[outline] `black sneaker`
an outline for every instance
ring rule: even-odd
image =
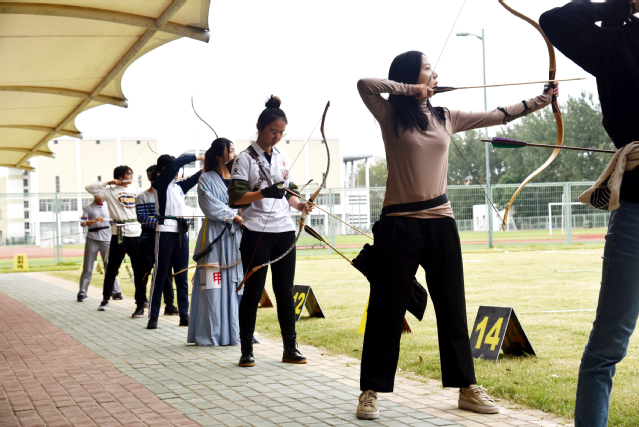
[[[112,295],[112,299],[115,300],[123,300],[123,297],[121,293],[115,293]]]
[[[189,317],[187,316],[181,316],[180,319],[179,326],[183,326],[188,327],[189,325]]]
[[[147,299],[144,303],[144,308],[147,309],[149,308],[149,302]]]
[[[149,329],[157,329],[158,327],[158,320],[156,319],[150,319],[148,323],[146,328]]]
[[[83,302],[87,297],[86,295],[82,294],[79,293],[77,296],[77,302]]]
[[[132,318],[144,317],[144,309],[145,308],[138,306],[132,315]]]
[[[104,300],[101,303],[99,309],[98,307],[98,311],[105,311],[109,309],[109,305],[108,301]]]
[[[178,315],[179,313],[178,309],[172,305],[166,305],[165,308],[164,315]]]

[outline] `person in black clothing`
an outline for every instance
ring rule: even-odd
[[[630,157],[639,155],[639,84],[636,79],[639,74],[639,19],[635,16],[639,11],[637,0],[617,0],[604,3],[576,2],[545,12],[539,22],[548,39],[567,57],[596,77],[603,118],[603,126],[619,151],[611,163],[623,158],[629,163],[638,163]],[[596,318],[581,361],[576,396],[575,427],[602,427],[607,425],[610,396],[615,367],[626,355],[629,340],[635,328],[639,312],[639,168],[631,169],[632,165],[618,173],[623,178],[620,186],[606,184],[608,193],[618,191],[619,208],[605,206],[612,211],[605,245],[602,280]]]
[[[155,244],[157,220],[156,213],[155,198],[152,185],[155,179],[155,175],[156,165],[155,164],[146,169],[148,179],[152,186],[149,189],[139,194],[136,200],[136,209],[138,221],[141,225],[142,231],[140,237],[139,250],[141,261],[143,275],[142,282],[146,294],[147,281],[149,281],[155,262]],[[165,305],[166,303],[164,315],[175,315],[180,314],[174,304],[174,298],[173,283],[170,277],[167,277],[163,292]],[[131,317],[142,317],[144,314],[144,308],[149,308],[149,302],[146,300],[144,306],[138,307]]]
[[[163,155],[158,158],[156,170],[157,175],[153,185],[157,205],[158,225],[156,230],[155,265],[151,290],[151,301],[147,329],[157,329],[157,323],[160,309],[162,290],[172,268],[174,273],[187,268],[189,255],[188,222],[183,216],[185,205],[185,196],[188,191],[197,184],[202,172],[198,172],[192,176],[181,181],[177,180],[179,169],[184,166],[196,160],[204,160],[204,155],[195,156],[191,155],[183,156],[177,159],[168,155]],[[188,326],[188,271],[184,271],[174,276],[180,317],[180,326]]]

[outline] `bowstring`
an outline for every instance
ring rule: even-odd
[[[503,221],[498,211],[482,185],[459,148],[451,134],[448,131],[444,123],[435,109],[431,104],[429,99],[427,103],[429,109],[435,116],[446,132],[457,151],[459,153],[474,179],[480,187],[483,193],[500,220]],[[435,73],[442,56],[458,20],[465,5],[466,0],[463,0],[462,4],[458,12],[454,22],[450,30],[443,47],[433,68],[433,71],[426,84],[427,85],[429,84]]]

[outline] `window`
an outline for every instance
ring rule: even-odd
[[[56,193],[59,193],[60,191],[60,177],[56,175],[55,180]]]
[[[29,219],[29,211],[26,211],[25,209],[24,213],[24,217],[25,219]]]
[[[326,142],[323,138],[321,141],[322,144],[325,144]]]
[[[24,226],[25,230],[29,230],[30,228],[30,224],[27,222],[25,222]]]
[[[24,201],[24,208],[29,208],[29,201]]]
[[[286,144],[290,144],[290,140],[286,140]]]
[[[96,140],[96,145],[99,145],[100,144],[100,140]]]
[[[98,183],[99,182],[101,182],[101,176],[97,176]]]
[[[139,141],[138,139],[136,142],[137,145],[140,145],[141,143],[140,139]]]
[[[23,193],[24,195],[28,195],[28,188],[24,188],[24,192]]]
[[[85,207],[92,203],[94,200],[94,198],[83,198],[82,201],[82,207]]]
[[[74,211],[78,210],[77,201],[77,199],[73,198],[75,199],[61,199],[61,211]]]
[[[54,140],[54,144],[58,144],[58,140]]]
[[[324,217],[322,216],[311,216],[311,227],[316,227],[323,226],[324,224]]]
[[[140,174],[138,177],[138,186],[141,187],[142,187],[142,177]]]
[[[23,179],[23,185],[24,187],[28,187],[28,179]]]
[[[40,199],[39,202],[39,211],[42,212],[52,212],[52,209],[53,203],[52,199]]]
[[[23,172],[23,176],[28,176],[28,173],[25,169]]]

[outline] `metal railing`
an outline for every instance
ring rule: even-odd
[[[493,185],[493,202],[499,212],[495,212],[490,205],[486,206],[484,193],[478,185],[457,185],[448,187],[448,194],[463,246],[488,246],[490,232],[497,246],[521,244],[570,244],[574,242],[603,242],[610,213],[577,203],[579,195],[593,184],[589,182],[529,184],[520,194],[510,211],[506,232],[501,231],[503,209],[518,185]],[[85,193],[42,193],[38,194],[0,194],[0,261],[0,267],[12,263],[14,253],[27,253],[30,263],[44,263],[81,262],[86,233],[79,222],[84,206],[92,201],[92,196]],[[319,207],[371,237],[372,226],[380,217],[386,188],[350,188],[330,188],[322,191],[316,201]],[[305,222],[339,250],[345,252],[358,252],[365,243],[372,243],[371,239],[316,208]],[[304,231],[298,242],[298,255],[332,254],[330,248]],[[186,196],[190,206],[186,215],[203,215],[197,206],[197,194],[192,192]],[[189,234],[191,239],[195,241],[203,220],[196,217]],[[493,215],[494,230],[487,230],[488,215]],[[293,220],[299,219],[300,213],[293,211]]]

